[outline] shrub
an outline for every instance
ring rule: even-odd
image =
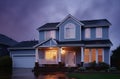
[[[97,64],[96,65],[96,61],[92,62],[90,62],[89,65],[88,69],[95,69]]]
[[[103,62],[99,62],[98,65],[99,69],[102,70],[107,70],[109,67],[109,65]]]
[[[12,70],[12,59],[8,56],[2,56],[4,57],[0,57],[0,71],[2,71],[11,72]]]
[[[109,65],[103,62],[96,63],[95,61],[90,63],[89,64],[89,69],[97,70],[98,71],[103,70],[107,70],[109,67]]]
[[[86,68],[84,67],[80,67],[79,70],[80,71],[82,72],[86,70]]]
[[[108,73],[110,70],[110,72],[117,71],[117,68],[115,67],[111,67],[108,69]]]

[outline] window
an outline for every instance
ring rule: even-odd
[[[94,49],[96,48],[88,49],[88,48],[84,50],[84,62],[87,63],[96,61],[97,62],[103,62],[104,61],[103,58],[104,54],[103,56],[103,49],[99,48],[100,49]],[[97,53],[98,53],[98,54],[97,55]]]
[[[64,38],[66,39],[75,38],[75,31],[76,27],[73,23],[69,23],[65,25],[64,30]]]
[[[100,28],[96,28],[96,38],[102,38],[102,28],[98,27]]]
[[[102,49],[98,49],[98,62],[102,62],[102,53],[103,53]]]
[[[91,32],[90,33],[90,28],[85,28],[85,38],[90,38]]]
[[[55,31],[53,30],[49,31],[46,31],[45,34],[45,38],[46,40],[50,38],[54,38],[55,40]]]
[[[90,53],[89,49],[85,49],[84,56],[84,62],[87,63],[89,62],[89,53]]]
[[[92,54],[91,58],[91,62],[97,61],[96,60],[96,49],[91,49],[91,56]]]
[[[57,58],[57,50],[47,50],[45,53],[45,59],[48,60],[56,60]]]

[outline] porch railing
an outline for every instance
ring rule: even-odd
[[[39,64],[58,64],[57,60],[49,60],[43,59],[39,59]]]

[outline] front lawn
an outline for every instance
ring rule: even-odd
[[[97,73],[70,73],[66,75],[69,75],[67,76],[71,78],[82,79],[120,79],[120,74],[117,74],[113,73],[115,74],[109,73],[99,73],[95,72]]]

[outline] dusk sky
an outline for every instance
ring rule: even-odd
[[[58,22],[62,20],[69,14],[73,15],[76,18],[80,20],[84,20],[99,19],[107,19],[111,22],[112,26],[110,26],[110,31],[109,36],[110,34],[110,40],[111,40],[113,44],[112,49],[115,49],[119,44],[120,46],[120,0],[0,0],[0,33],[12,38],[13,39],[17,40],[15,41],[33,40],[35,38],[37,41],[38,39],[38,32],[36,29],[42,25],[49,22]]]

